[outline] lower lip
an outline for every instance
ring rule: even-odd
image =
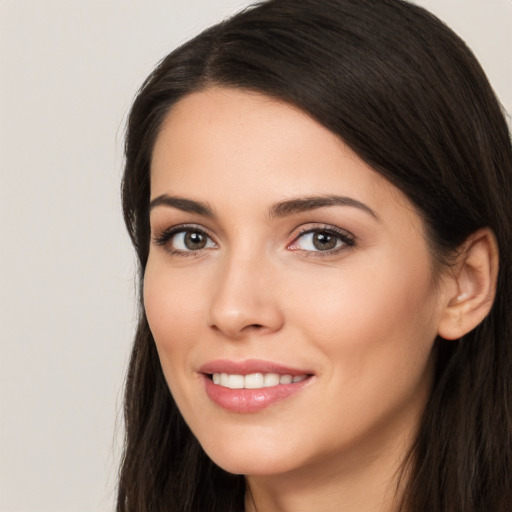
[[[281,384],[270,387],[255,389],[233,389],[214,384],[212,380],[207,376],[203,375],[207,396],[215,403],[226,410],[239,413],[254,413],[262,410],[276,403],[286,399],[294,395],[306,386],[312,378],[309,377],[300,382],[288,384]]]

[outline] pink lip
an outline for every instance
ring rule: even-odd
[[[277,373],[281,375],[290,375],[294,376],[305,375],[311,376],[312,372],[288,367],[272,362],[253,360],[239,362],[224,360],[217,360],[203,365],[200,370],[207,395],[214,403],[227,410],[238,413],[254,413],[262,410],[269,406],[294,395],[310,383],[311,377],[300,382],[288,384],[280,384],[275,386],[257,389],[230,389],[213,383],[209,376],[214,373],[226,373],[244,375],[255,373]]]
[[[242,375],[246,375],[254,373],[277,373],[281,375],[290,375],[294,376],[305,375],[310,375],[314,372],[306,369],[300,369],[288,367],[274,362],[251,359],[242,361],[222,360],[210,361],[199,368],[199,372],[204,374],[223,373]]]

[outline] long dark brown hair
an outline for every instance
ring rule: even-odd
[[[128,120],[126,143],[126,163],[122,192],[125,221],[138,256],[141,285],[149,251],[150,160],[155,139],[165,116],[175,103],[189,93],[215,85],[258,91],[299,107],[337,135],[365,161],[407,195],[424,219],[433,257],[441,265],[470,234],[483,227],[491,227],[498,239],[500,266],[496,298],[490,313],[478,327],[455,343],[436,339],[438,353],[435,383],[410,455],[401,510],[409,512],[510,512],[512,504],[512,156],[510,136],[501,108],[479,64],[461,39],[430,13],[403,0],[272,0],[254,6],[200,34],[164,58],[139,91]],[[126,383],[125,406],[126,444],[120,473],[117,512],[242,512],[245,486],[244,476],[230,474],[217,467],[205,454],[180,415],[165,381],[141,300],[139,321]]]

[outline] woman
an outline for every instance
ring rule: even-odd
[[[401,0],[275,0],[257,5],[200,34],[164,59],[140,90],[128,120],[123,198],[125,219],[140,261],[141,311],[127,382],[125,409],[127,439],[119,486],[118,511],[446,511],[508,511],[512,497],[511,336],[512,151],[506,123],[484,73],[462,41],[428,12]]]

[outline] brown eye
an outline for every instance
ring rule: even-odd
[[[218,248],[217,246],[210,236],[205,232],[199,229],[186,229],[172,228],[161,235],[155,238],[156,245],[163,246],[171,253],[177,255],[197,252],[206,249]]]
[[[313,233],[312,239],[312,243],[315,248],[320,251],[332,250],[336,247],[340,237],[325,231],[320,231],[322,232],[317,232]]]
[[[353,235],[346,231],[334,227],[330,228],[324,228],[312,229],[302,232],[293,242],[288,248],[292,250],[299,250],[313,254],[315,253],[319,254],[324,253],[330,254],[351,246],[355,245],[355,239]]]
[[[208,237],[204,234],[200,232],[194,231],[185,232],[183,242],[185,246],[188,250],[199,250],[205,248],[207,243]]]

